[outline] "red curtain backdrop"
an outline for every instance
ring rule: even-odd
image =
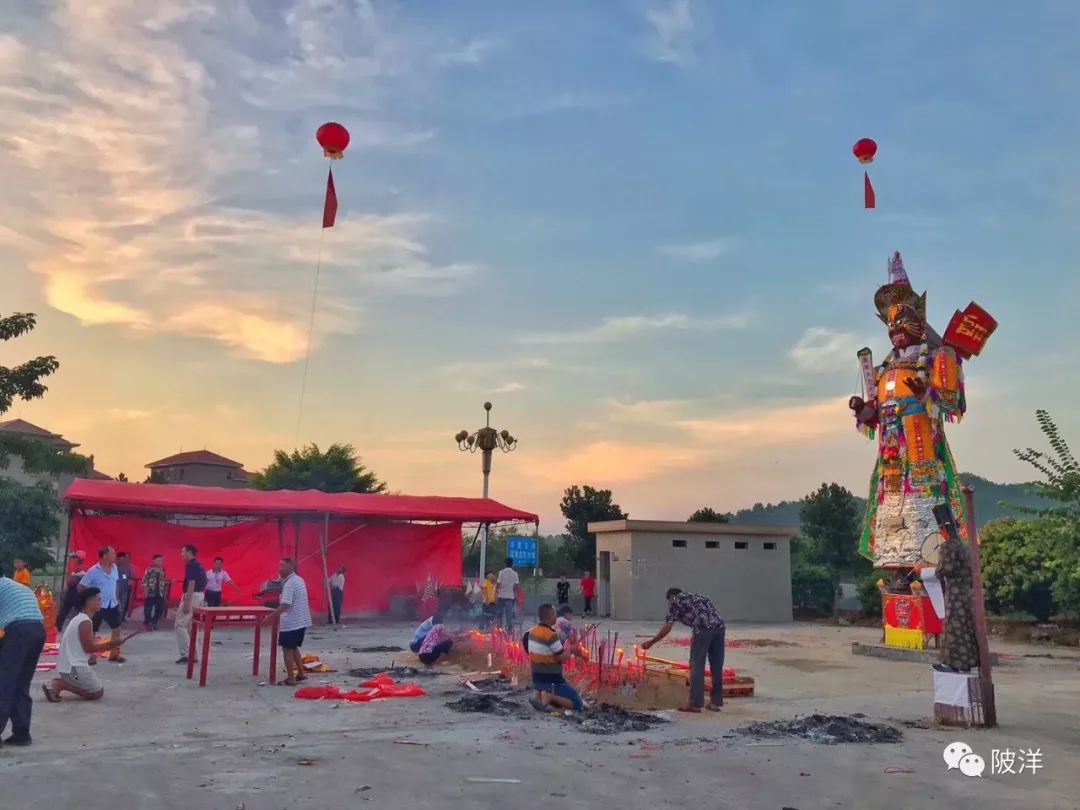
[[[179,597],[183,571],[180,549],[185,543],[197,546],[199,560],[209,569],[216,555],[224,558],[224,567],[239,586],[239,591],[226,586],[222,596],[227,604],[251,604],[264,581],[277,577],[277,561],[285,555],[299,559],[299,572],[307,584],[311,609],[315,616],[326,615],[327,601],[320,550],[322,523],[306,522],[297,526],[292,520],[271,518],[222,527],[180,525],[134,515],[88,516],[77,513],[73,514],[71,549],[86,552],[88,565],[96,561],[98,549],[106,545],[131,553],[135,574],[140,577],[155,554],[163,554],[167,578],[174,580],[171,596],[174,604]],[[457,523],[430,525],[399,523],[368,525],[332,520],[329,527],[328,567],[331,574],[343,563],[347,568],[344,613],[385,613],[392,593],[414,593],[430,576],[442,585],[462,585],[461,525]]]

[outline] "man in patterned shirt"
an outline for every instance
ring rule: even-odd
[[[690,653],[690,701],[683,711],[699,713],[705,705],[704,696],[705,669],[707,661],[712,674],[711,700],[708,708],[713,711],[720,711],[723,704],[723,671],[725,640],[725,624],[711,600],[699,594],[684,593],[678,588],[670,588],[666,595],[669,606],[666,622],[654,637],[641,646],[647,650],[667,636],[677,621],[691,628],[692,634]]]

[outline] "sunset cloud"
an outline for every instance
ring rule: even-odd
[[[296,362],[306,351],[312,274],[322,245],[325,279],[314,347],[327,335],[358,330],[364,304],[379,295],[452,295],[479,271],[475,264],[432,260],[423,237],[430,217],[419,213],[343,215],[334,230],[321,234],[313,216],[226,204],[239,174],[257,169],[281,146],[257,125],[256,108],[269,71],[288,74],[274,100],[306,107],[296,83],[337,80],[342,69],[363,66],[371,86],[408,66],[392,36],[379,36],[380,22],[370,5],[297,2],[277,30],[242,3],[220,5],[163,0],[149,13],[138,4],[65,2],[56,5],[39,32],[0,36],[0,143],[5,147],[0,166],[9,187],[0,245],[17,251],[41,278],[47,304],[86,325],[123,327],[135,333],[167,333],[217,342],[238,356],[273,363]],[[433,130],[412,130],[372,118],[357,132],[357,148],[412,148],[431,141]],[[254,34],[277,38],[294,54],[250,71]],[[228,68],[229,82],[218,81],[218,73]]]
[[[525,344],[586,344],[619,342],[646,333],[655,333],[667,331],[733,331],[747,329],[755,320],[752,313],[736,313],[718,317],[697,317],[677,312],[658,315],[644,316],[622,316],[605,318],[596,326],[580,331],[537,333],[519,338],[519,342]]]

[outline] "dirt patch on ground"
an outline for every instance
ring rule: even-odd
[[[737,729],[737,733],[758,738],[794,737],[821,744],[833,745],[841,743],[900,743],[903,739],[903,733],[893,726],[868,722],[855,715],[826,715],[815,714],[788,721],[756,722]]]
[[[808,673],[832,670],[851,669],[852,667],[845,665],[826,662],[820,660],[796,658],[790,659],[771,658],[770,661],[776,665],[786,667]]]
[[[532,708],[517,701],[508,699],[502,695],[487,692],[475,693],[471,692],[454,701],[447,702],[445,706],[455,711],[465,713],[480,713],[506,717],[515,717],[522,718],[532,716],[536,713]]]
[[[630,710],[610,704],[600,704],[582,712],[569,713],[564,715],[565,720],[574,725],[582,732],[599,735],[610,735],[632,731],[641,732],[669,721],[657,716]]]
[[[444,673],[434,669],[420,668],[408,666],[393,666],[388,667],[358,668],[349,670],[348,674],[353,677],[365,679],[373,678],[380,674],[385,673],[396,679],[405,679],[429,677],[435,677],[451,673]]]
[[[392,646],[376,645],[378,646],[362,647],[351,647],[347,648],[352,652],[357,653],[380,653],[405,652],[404,648],[397,646]]]

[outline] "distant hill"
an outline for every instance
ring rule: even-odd
[[[1053,504],[1049,501],[1031,494],[1032,484],[1003,484],[990,481],[974,474],[962,473],[961,480],[975,487],[975,510],[980,527],[994,519],[1019,515],[1016,511],[1001,505],[1002,503],[1029,508],[1044,508]],[[731,517],[732,522],[755,525],[782,525],[799,526],[800,501],[783,501],[776,504],[756,504],[751,508],[734,513]],[[857,496],[861,510],[865,504],[865,499]]]

